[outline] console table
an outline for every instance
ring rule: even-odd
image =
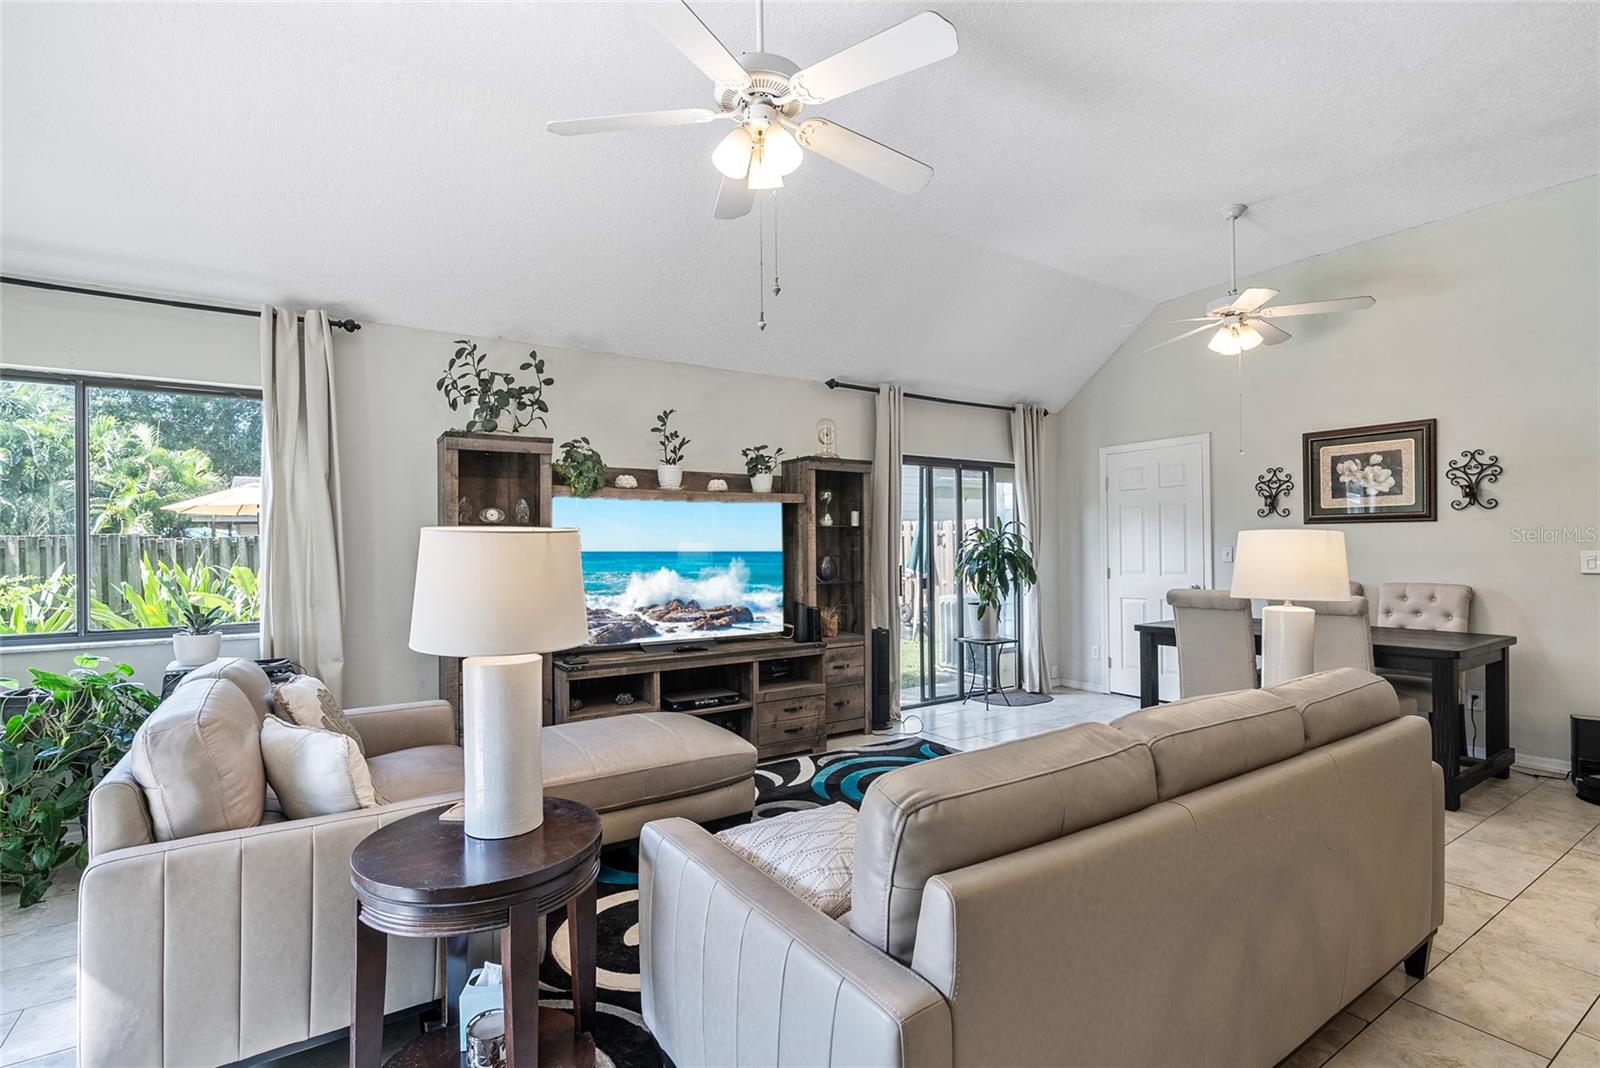
[[[1446,810],[1459,810],[1461,793],[1489,777],[1507,778],[1516,754],[1509,741],[1509,650],[1517,641],[1515,636],[1371,627],[1375,668],[1425,676],[1430,678],[1433,705],[1429,715],[1433,739],[1434,760],[1444,769]],[[1467,754],[1459,715],[1458,688],[1462,672],[1480,666],[1485,668],[1485,755],[1480,759]],[[1139,623],[1133,627],[1140,636],[1141,670],[1140,707],[1158,704],[1158,648],[1177,645],[1174,620]],[[1261,620],[1253,620],[1256,648],[1261,649]]]

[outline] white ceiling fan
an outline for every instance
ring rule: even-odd
[[[901,193],[918,193],[932,177],[932,167],[824,118],[798,118],[807,105],[820,104],[946,58],[957,52],[954,26],[936,13],[926,11],[803,69],[785,57],[765,52],[763,3],[758,2],[756,51],[736,59],[682,0],[639,4],[641,11],[663,36],[714,82],[715,108],[689,108],[548,122],[547,130],[566,135],[697,124],[726,119],[736,125],[712,153],[712,162],[723,177],[713,214],[718,219],[734,219],[750,213],[757,191],[782,187],[783,177],[798,168],[807,149]]]
[[[1289,340],[1291,335],[1268,320],[1300,316],[1367,309],[1376,303],[1372,296],[1356,296],[1276,306],[1265,306],[1279,294],[1276,289],[1252,288],[1239,292],[1237,284],[1236,244],[1236,222],[1248,210],[1245,204],[1232,204],[1223,210],[1230,225],[1230,289],[1227,295],[1209,302],[1206,316],[1172,321],[1155,325],[1204,324],[1148,348],[1147,352],[1209,330],[1215,330],[1206,347],[1222,355],[1235,356],[1263,344],[1270,345]]]

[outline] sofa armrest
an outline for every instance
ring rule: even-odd
[[[380,807],[111,850],[92,858],[79,884],[77,1041],[79,1065],[220,1064],[242,1060],[348,1026],[350,1012],[355,913],[349,863],[355,845],[383,824],[460,799],[457,792]],[[434,998],[437,965],[433,940],[390,938],[386,1012],[417,1006]]]
[[[948,1004],[925,980],[787,891],[695,823],[677,818],[647,823],[640,840],[640,955],[643,1016],[655,1040],[680,1068],[714,1064],[950,1066],[953,1036]]]
[[[346,713],[360,734],[365,755],[370,757],[405,749],[431,745],[457,745],[453,710],[449,703],[442,700],[433,700],[360,708],[347,709]]]

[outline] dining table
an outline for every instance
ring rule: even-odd
[[[1375,670],[1425,677],[1430,683],[1432,708],[1420,710],[1429,718],[1435,762],[1444,770],[1445,809],[1458,811],[1462,793],[1490,777],[1507,778],[1516,755],[1509,735],[1509,655],[1518,638],[1508,635],[1437,631],[1375,626],[1371,628]],[[1140,642],[1140,707],[1150,707],[1159,703],[1159,647],[1178,645],[1174,619],[1135,623]],[[1482,755],[1469,754],[1458,690],[1462,674],[1476,667],[1484,667],[1484,741]],[[1261,619],[1252,620],[1257,650],[1261,648]]]

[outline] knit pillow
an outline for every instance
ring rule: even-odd
[[[273,701],[279,716],[290,723],[342,733],[353,739],[359,752],[364,756],[365,750],[360,733],[342,709],[338,701],[320,679],[306,675],[294,675],[273,687]]]
[[[853,807],[843,802],[817,808],[798,810],[719,832],[718,839],[802,900],[835,920],[850,909],[857,814]]]

